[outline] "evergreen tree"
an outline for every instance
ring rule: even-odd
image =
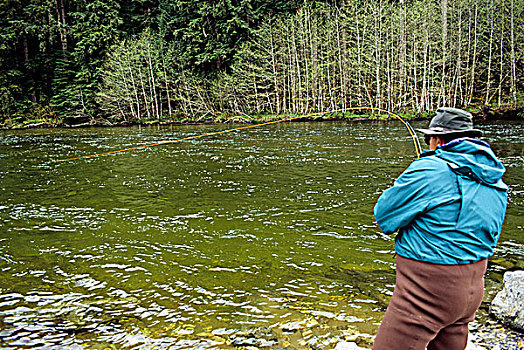
[[[91,0],[93,1],[77,2],[77,7],[70,15],[72,23],[69,28],[69,34],[72,48],[67,51],[62,51],[57,59],[57,63],[54,81],[54,94],[52,100],[53,105],[62,113],[72,116],[88,116],[93,118],[97,111],[95,98],[102,80],[102,69],[108,49],[118,36],[118,26],[121,22],[118,17],[119,5],[116,0]]]
[[[159,29],[165,40],[176,42],[178,54],[184,64],[184,68],[191,69],[198,67],[198,71],[207,72],[214,71],[229,67],[235,54],[242,43],[248,40],[253,29],[260,25],[264,19],[278,13],[284,13],[297,10],[296,1],[268,0],[219,0],[214,2],[183,0],[160,0],[159,9]]]
[[[2,0],[0,4],[0,98],[2,102],[0,109],[0,117],[6,118],[27,111],[31,111],[36,104],[46,100],[49,96],[50,76],[52,69],[52,58],[54,34],[49,11],[49,1],[26,0],[22,1]]]

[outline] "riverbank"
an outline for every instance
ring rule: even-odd
[[[98,127],[117,127],[140,126],[165,125],[217,124],[253,124],[262,123],[290,118],[294,118],[298,120],[305,121],[344,120],[384,120],[389,117],[387,113],[383,114],[375,113],[371,114],[353,113],[319,113],[304,114],[303,118],[297,119],[296,117],[301,115],[277,115],[273,114],[253,115],[243,115],[233,116],[226,114],[215,117],[200,116],[198,117],[184,117],[172,118],[168,117],[161,119],[146,119],[119,121],[111,121],[106,119],[82,117],[71,117],[60,120],[55,118],[51,119],[44,118],[25,121],[15,120],[8,121],[0,125],[0,129],[8,130],[40,128],[75,128]],[[406,119],[423,119],[428,117],[426,116],[404,115],[402,117]]]
[[[318,349],[354,350],[359,349],[367,349],[372,347],[374,337],[369,334],[360,334],[353,326],[333,326],[333,321],[327,318],[317,316],[300,321],[280,325],[272,328],[264,327],[254,327],[247,330],[224,335],[217,332],[203,333],[196,335],[202,339],[208,339],[220,344],[238,347],[253,348],[251,349],[270,347],[283,350]],[[479,310],[479,315],[469,326],[470,331],[468,339],[468,346],[466,350],[524,350],[524,334],[506,327]]]
[[[337,324],[336,318],[330,317],[329,313],[317,313],[299,321],[278,323],[269,327],[253,327],[236,331],[220,329],[195,334],[191,328],[185,330],[192,342],[197,346],[209,346],[218,345],[228,348],[252,349],[269,348],[283,350],[333,349],[338,350],[346,350],[369,349],[373,346],[374,336],[369,334],[361,333],[352,325]],[[505,327],[487,315],[482,315],[469,325],[468,345],[466,350],[524,350],[523,334]]]
[[[61,118],[53,115],[38,119],[24,120],[20,118],[9,119],[0,125],[0,129],[7,130],[42,128],[74,128],[97,127],[115,127],[165,125],[214,124],[226,124],[235,123],[252,124],[261,123],[300,116],[300,114],[294,115],[281,115],[269,114],[232,116],[228,114],[222,114],[214,117],[208,116],[186,117],[188,116],[168,117],[161,119],[144,119],[117,121],[101,118],[94,118],[87,116]],[[393,118],[387,113],[363,111],[358,113],[353,111],[343,112],[316,112],[304,114],[302,121],[349,120],[385,120]],[[486,107],[469,110],[477,121],[504,120],[524,120],[524,107],[513,109],[491,109]],[[406,113],[398,115],[407,120],[422,120],[431,118],[433,114],[427,113]]]

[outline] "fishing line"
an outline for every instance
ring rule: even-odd
[[[333,111],[335,113],[340,111],[359,110],[375,110],[381,112],[387,113],[393,116],[401,121],[406,127],[412,138],[417,158],[419,158],[422,151],[422,147],[421,146],[418,138],[415,131],[409,123],[408,121],[403,118],[398,114],[387,110],[375,107],[350,107],[341,110]],[[329,113],[331,112],[319,113],[322,114]]]
[[[53,163],[70,161],[107,155],[156,146],[175,143],[183,141],[189,140],[231,132],[257,127],[299,119],[308,118],[314,116],[326,114],[331,114],[350,111],[351,110],[374,110],[386,113],[399,119],[407,128],[413,140],[414,145],[417,158],[420,158],[421,148],[420,143],[414,130],[408,122],[398,114],[380,108],[372,107],[351,107],[347,108],[322,112],[313,113],[305,115],[291,117],[252,125],[245,126],[209,133],[197,135],[171,140],[163,141],[151,144],[144,145],[106,152],[87,155],[70,158],[56,160],[50,161]]]

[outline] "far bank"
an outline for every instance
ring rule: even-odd
[[[162,117],[158,119],[143,118],[139,119],[118,120],[108,117],[94,117],[86,115],[61,117],[50,111],[31,119],[25,119],[21,117],[8,118],[4,123],[0,124],[0,129],[6,130],[40,128],[74,128],[97,127],[133,126],[142,125],[164,125],[217,124],[252,124],[261,123],[289,118],[293,118],[296,121],[358,120],[384,120],[391,119],[392,115],[384,112],[368,110],[373,107],[362,107],[362,110],[355,110],[359,107],[350,107],[351,110],[340,109],[332,111],[311,111],[306,113],[288,114],[250,114],[235,115],[228,113],[222,113],[215,115],[200,115],[190,116],[182,115]],[[492,109],[486,106],[479,108],[466,109],[472,114],[477,122],[483,121],[506,120],[524,120],[524,107]],[[393,111],[388,111],[407,120],[430,120],[434,113],[415,113],[411,112],[403,113],[397,113]],[[295,118],[303,115],[303,118]]]

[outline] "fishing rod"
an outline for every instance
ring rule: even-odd
[[[398,114],[387,110],[375,107],[351,107],[340,110],[333,111],[334,114],[341,111],[360,110],[375,110],[380,112],[387,113],[392,116],[400,120],[406,127],[412,138],[412,139],[417,157],[417,159],[420,158],[420,154],[422,153],[422,148],[418,138],[415,131],[408,121],[403,118]],[[320,114],[325,114],[330,112],[322,113]]]
[[[117,150],[106,152],[87,155],[70,158],[56,160],[50,161],[53,163],[70,161],[107,155],[156,146],[175,143],[183,141],[189,140],[231,132],[257,127],[299,119],[308,118],[319,115],[328,114],[332,114],[354,110],[372,110],[386,113],[400,120],[407,128],[412,138],[414,145],[417,158],[420,158],[421,150],[421,146],[415,131],[407,121],[399,115],[393,112],[383,109],[375,107],[351,107],[323,112],[318,112],[305,115],[295,116],[272,121],[251,125],[229,129],[216,132],[208,133],[186,137],[173,140],[169,140],[145,145],[138,146]]]

